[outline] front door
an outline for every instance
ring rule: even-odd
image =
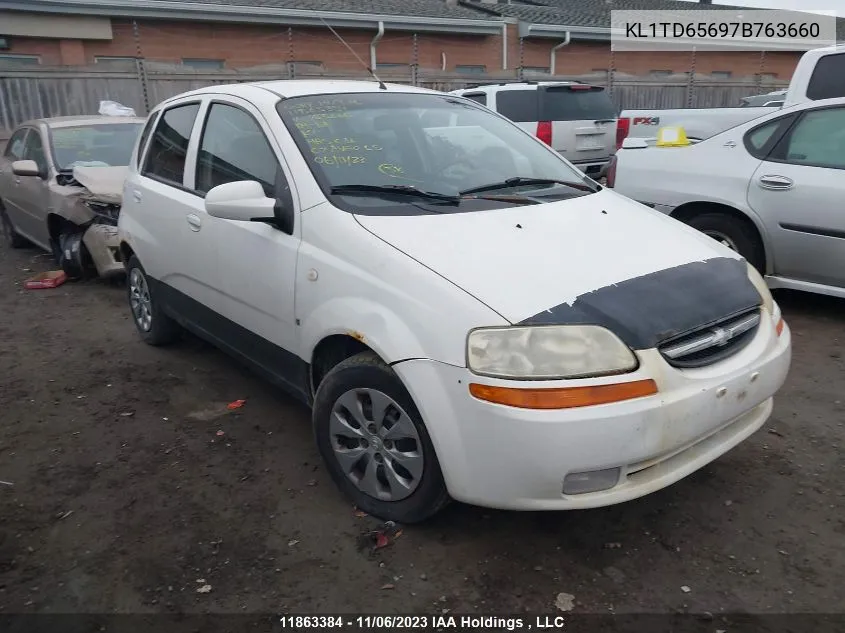
[[[38,166],[43,178],[38,176],[25,176],[17,177],[16,191],[21,213],[20,231],[44,249],[50,250],[50,238],[47,222],[50,200],[48,185],[49,173],[49,167],[41,134],[38,130],[32,129],[27,137],[22,160],[33,160]]]
[[[748,197],[750,206],[763,218],[770,236],[774,276],[845,288],[845,175],[845,106],[807,109],[759,166],[749,186]]]
[[[220,220],[216,250],[222,299],[221,313],[231,325],[230,342],[237,343],[239,350],[276,377],[296,388],[303,384],[299,372],[303,366],[294,355],[298,347],[294,297],[297,257],[300,240],[297,225],[292,236],[275,227],[257,222]],[[260,182],[269,198],[276,198],[276,180],[279,175],[291,182],[282,169],[282,154],[267,122],[259,110],[249,103],[237,97],[214,97],[208,109],[196,161],[196,189],[204,194],[214,187],[229,182],[249,180]]]

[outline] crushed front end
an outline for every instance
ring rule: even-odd
[[[76,226],[77,230],[66,238],[60,246],[63,256],[62,267],[73,277],[85,277],[85,270],[93,266],[100,277],[109,277],[125,273],[120,253],[117,225],[122,199],[122,183],[126,168],[118,167],[76,167],[69,173],[62,173],[57,178],[55,194],[61,199],[55,207],[59,214]]]

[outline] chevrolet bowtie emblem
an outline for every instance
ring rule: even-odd
[[[723,328],[716,328],[712,330],[713,334],[713,344],[717,346],[723,346],[731,340],[733,336],[732,332]]]

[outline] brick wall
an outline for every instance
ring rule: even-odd
[[[680,73],[688,71],[692,63],[692,52],[626,52],[613,55],[613,63],[616,71],[636,75],[645,75],[653,71],[669,71]],[[556,57],[556,73],[564,75],[586,73],[597,70],[608,70],[611,65],[611,52],[608,44],[575,41],[557,51]],[[733,77],[752,76],[761,71],[761,55],[755,52],[700,52],[695,55],[696,72],[707,74],[720,71],[730,71]],[[523,47],[523,65],[527,67],[548,67],[550,63],[550,52],[556,41],[534,39],[525,41]],[[762,72],[776,74],[777,78],[788,79],[792,75],[800,53],[766,53],[763,65]]]
[[[60,41],[56,40],[13,37],[15,38],[7,38],[11,44],[11,49],[0,52],[4,54],[7,53],[27,55],[40,55],[42,64],[47,65],[61,65]]]
[[[149,60],[177,63],[184,58],[220,59],[229,69],[290,61],[322,62],[328,70],[360,70],[360,64],[327,29],[294,27],[290,32],[283,26],[148,20],[139,22],[139,35],[142,54]],[[40,54],[44,65],[93,63],[97,56],[136,56],[137,47],[130,20],[113,19],[113,41],[52,40],[13,37],[10,53]],[[417,40],[417,58],[422,69],[439,69],[445,53],[446,69],[450,71],[461,65],[483,65],[490,72],[502,70],[502,42],[500,36],[477,36],[440,33],[420,33]],[[558,74],[580,74],[611,67],[610,50],[607,44],[575,41],[557,52],[557,70]],[[688,71],[691,63],[691,53],[636,52],[616,55],[614,60],[617,71],[642,75],[654,70]],[[750,76],[761,71],[759,54],[739,52],[729,53],[702,52],[696,56],[697,72],[730,71],[734,77]],[[528,67],[548,67],[550,50],[558,42],[548,39],[529,39],[524,41],[521,52],[515,24],[508,26],[508,68],[514,69],[521,63]],[[379,63],[410,64],[413,60],[413,34],[387,30],[377,49]],[[800,55],[792,53],[768,53],[763,72],[776,74],[779,79],[789,79]],[[369,47],[374,31],[344,30],[342,35],[362,59],[369,63]]]

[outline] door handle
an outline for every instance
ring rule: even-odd
[[[737,146],[736,142],[731,140],[731,141],[726,142],[723,147],[734,148]]]
[[[198,215],[192,213],[187,215],[186,219],[192,231],[200,231],[202,222],[201,219]]]
[[[765,175],[760,177],[759,183],[762,188],[773,190],[786,190],[792,188],[794,184],[793,180],[784,176],[774,175]]]
[[[133,190],[133,198],[136,203],[140,203],[142,200],[142,196],[141,192],[137,190]]]
[[[21,179],[19,178],[15,178],[15,184],[18,185],[21,183]]]

